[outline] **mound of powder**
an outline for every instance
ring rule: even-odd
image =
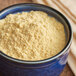
[[[65,38],[64,27],[60,22],[56,21],[53,17],[49,17],[46,13],[39,11],[33,11],[29,12],[25,12],[14,14],[10,14],[5,18],[1,20],[0,21],[0,50],[7,55],[17,59],[26,60],[42,60],[53,56],[60,52],[64,47],[65,45]]]

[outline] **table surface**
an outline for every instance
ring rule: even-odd
[[[26,3],[27,2],[28,3],[33,1],[31,0],[0,0],[0,10],[10,5],[18,3]],[[69,66],[68,65],[67,63],[63,71],[60,76],[74,76]],[[1,75],[0,74],[0,76],[1,76]]]

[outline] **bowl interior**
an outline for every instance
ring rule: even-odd
[[[6,8],[0,12],[0,19],[6,18],[5,17],[9,14],[14,14],[20,12],[24,12],[22,11],[26,12],[33,11],[31,10],[38,11],[43,11],[47,13],[50,17],[54,17],[55,18],[60,22],[63,24],[65,30],[66,38],[66,45],[64,49],[66,48],[69,43],[71,39],[71,29],[70,25],[65,17],[60,13],[52,8],[42,5],[38,4],[17,4]],[[65,51],[63,49],[60,53],[55,56],[53,56],[57,58],[56,56],[58,56],[61,52]],[[51,58],[53,58],[52,56]],[[50,59],[50,58],[49,57],[49,59]]]

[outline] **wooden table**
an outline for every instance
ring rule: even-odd
[[[31,0],[0,0],[0,10],[10,5],[18,3],[26,3],[27,2],[28,3],[33,1]],[[69,66],[68,65],[67,63],[66,66],[60,76],[74,76]],[[0,76],[1,76],[1,75],[0,74]]]

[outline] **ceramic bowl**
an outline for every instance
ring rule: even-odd
[[[20,12],[24,12],[22,11],[26,12],[33,11],[31,10],[38,11],[43,11],[47,13],[50,17],[55,17],[58,21],[62,23],[65,29],[66,39],[66,46],[56,55],[50,58],[38,61],[28,61],[24,60],[26,61],[16,59],[8,56],[0,51],[0,72],[2,75],[3,76],[59,76],[62,71],[64,68],[67,61],[67,58],[69,51],[72,40],[72,30],[71,26],[69,22],[64,15],[59,12],[56,10],[50,7],[43,5],[39,4],[27,3],[21,3],[23,4],[18,4],[10,6],[0,11],[0,19],[6,18],[5,17],[9,14],[14,14]]]

